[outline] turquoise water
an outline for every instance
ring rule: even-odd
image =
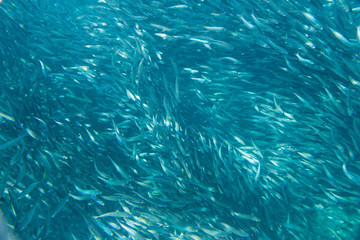
[[[0,195],[0,207],[11,231],[21,239],[359,239],[360,127],[359,113],[360,101],[359,55],[360,45],[360,4],[356,1],[181,1],[3,1],[0,6]],[[0,238],[10,239],[0,225]]]

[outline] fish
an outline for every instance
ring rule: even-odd
[[[85,4],[71,1],[15,1],[0,3],[0,47],[1,65],[0,78],[0,194],[3,212],[9,227],[4,232],[22,239],[276,239],[308,239],[325,238],[357,239],[358,216],[359,148],[360,76],[358,56],[360,33],[357,16],[359,8],[355,2],[342,0],[330,1],[183,1],[178,3],[162,1],[90,1]]]
[[[122,217],[120,218],[126,217],[130,217],[131,215],[125,212],[124,212],[114,211],[116,212],[111,212],[102,214],[98,216],[95,216],[95,218],[113,217]]]

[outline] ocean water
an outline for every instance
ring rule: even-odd
[[[0,5],[0,208],[4,216],[0,218],[0,239],[160,239],[222,239],[226,240],[245,239],[340,239],[355,240],[360,238],[360,59],[360,2],[347,0],[289,1],[285,0],[241,1],[200,0],[188,1],[93,0],[87,1],[3,0]]]

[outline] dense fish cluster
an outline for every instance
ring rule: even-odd
[[[82,1],[4,0],[0,7],[0,207],[11,229],[22,239],[171,239],[175,240],[226,239],[360,239],[360,2],[353,0],[251,0],[172,0],[166,1],[114,0]]]

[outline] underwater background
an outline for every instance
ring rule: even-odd
[[[340,239],[355,240],[360,238],[360,2],[349,0],[242,0],[180,0],[176,1],[106,0],[51,0],[3,0],[0,9],[0,207],[10,229],[2,226],[0,239],[187,239],[191,240],[208,239]]]

